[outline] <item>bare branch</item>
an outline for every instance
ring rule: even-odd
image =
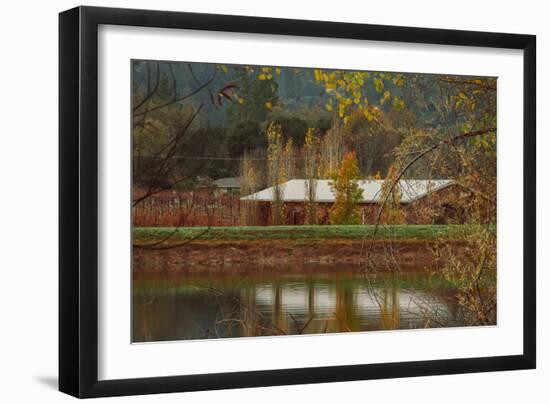
[[[205,82],[198,87],[194,90],[187,94],[179,97],[172,98],[171,100],[141,112],[134,112],[134,118],[139,117],[151,112],[156,111],[179,102],[183,101],[192,97],[208,86],[214,79],[216,75],[216,71],[210,79]]]
[[[149,73],[148,76],[148,93],[144,98],[143,100],[138,103],[133,108],[134,113],[137,110],[147,102],[157,91],[159,87],[160,81],[160,66],[158,62],[156,64],[157,68],[156,70],[157,72],[155,84],[152,90],[151,91],[150,86]],[[147,68],[149,72],[149,64],[147,64]]]
[[[451,144],[456,141],[492,133],[496,131],[496,127],[492,127],[484,129],[460,134],[450,139],[443,140],[421,151],[406,164],[400,171],[393,181],[389,189],[386,193],[377,212],[375,227],[371,239],[370,245],[367,254],[367,266],[369,263],[370,259],[380,221],[383,210],[394,188],[399,181],[408,169],[415,163],[427,154],[435,150],[444,145]]]

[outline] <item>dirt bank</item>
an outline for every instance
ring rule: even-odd
[[[134,248],[134,270],[138,272],[161,271],[173,271],[190,273],[234,271],[239,268],[248,271],[258,268],[265,270],[280,268],[286,265],[296,268],[309,267],[313,264],[332,266],[336,264],[345,266],[365,264],[371,241],[365,240],[334,239],[314,241],[306,240],[210,241],[196,241],[183,246],[163,250]],[[418,270],[419,267],[433,268],[435,264],[433,250],[439,244],[428,241],[409,241],[401,240],[390,242],[375,242],[371,254],[371,264],[381,269],[393,269],[397,267],[404,271],[411,269]],[[454,242],[451,247],[460,255],[467,247],[464,243]]]

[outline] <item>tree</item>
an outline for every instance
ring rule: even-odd
[[[228,148],[229,156],[233,158],[240,158],[246,151],[250,152],[256,149],[265,149],[266,145],[266,140],[258,123],[253,121],[242,121],[231,128],[228,138]]]
[[[284,224],[284,203],[283,199],[284,189],[286,163],[285,158],[285,147],[281,125],[272,121],[268,126],[266,131],[268,146],[267,156],[268,168],[268,180],[273,190],[272,215],[273,225]]]
[[[415,115],[409,111],[391,109],[388,111],[384,112],[378,120],[369,122],[362,112],[357,110],[350,113],[348,121],[342,128],[342,137],[346,150],[356,150],[360,171],[363,178],[372,178],[379,172],[382,176],[386,176],[388,170],[395,158],[394,152],[397,146],[401,143],[403,136],[403,128],[411,127],[415,126]]]
[[[348,122],[351,111],[358,110],[366,117],[369,122],[376,120],[381,116],[381,106],[390,105],[399,110],[405,107],[405,102],[396,95],[395,91],[404,85],[406,81],[406,75],[399,73],[356,71],[329,70],[313,69],[314,81],[322,84],[330,97],[329,102],[325,105],[328,111],[337,110],[338,115],[344,123]]]
[[[233,87],[214,82],[217,75],[216,65],[209,66],[203,74],[197,76],[191,64],[164,62],[134,61],[132,65],[133,72],[132,85],[132,132],[133,146],[132,157],[133,161],[132,170],[134,185],[143,189],[133,196],[132,205],[136,205],[164,189],[168,189],[197,174],[202,165],[195,165],[191,169],[184,167],[186,159],[181,157],[181,151],[189,148],[201,111],[213,98],[212,94],[222,94],[226,98],[231,98],[229,94]],[[180,81],[183,71],[188,72],[194,79],[185,84]]]
[[[240,176],[240,194],[243,196],[252,195],[259,190],[260,177],[257,166],[247,151],[245,151],[241,159]],[[256,200],[245,200],[242,204],[242,220],[245,225],[257,225],[257,214],[258,205]]]
[[[286,138],[290,138],[296,146],[302,146],[304,142],[304,135],[308,129],[308,123],[304,120],[298,117],[286,116],[282,115],[282,116],[277,117],[273,120],[280,124],[283,132],[285,134]]]
[[[357,158],[355,152],[348,152],[344,157],[339,170],[333,177],[330,186],[335,195],[335,204],[330,208],[329,216],[331,224],[360,224],[360,214],[357,205],[362,199],[362,191],[358,183],[360,175]]]
[[[319,138],[315,136],[314,129],[309,127],[305,136],[305,140],[302,154],[304,159],[305,175],[306,179],[307,217],[309,224],[316,224],[317,220],[317,209],[316,196],[317,184],[319,152]]]
[[[335,126],[326,133],[321,142],[320,149],[321,158],[320,160],[319,175],[322,177],[332,177],[337,171],[344,154],[344,149],[343,138],[340,126]]]
[[[393,186],[395,179],[399,171],[399,166],[394,164],[390,167],[386,178],[382,185],[381,200],[386,201],[386,205],[380,220],[386,224],[405,224],[405,217],[401,208],[401,188],[398,181],[395,186]]]
[[[230,104],[228,110],[228,119],[230,123],[235,123],[243,121],[265,122],[268,119],[271,109],[278,105],[279,99],[277,93],[278,85],[270,73],[266,72],[272,68],[263,67],[259,68],[246,66],[238,72],[237,77],[233,77],[237,87],[235,91],[235,97],[237,102]]]

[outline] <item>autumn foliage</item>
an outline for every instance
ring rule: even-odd
[[[349,152],[345,154],[338,172],[332,176],[333,182],[330,183],[331,188],[335,195],[335,202],[329,213],[330,224],[360,224],[361,220],[360,215],[357,205],[362,199],[362,191],[359,186],[358,182],[360,178],[360,172],[357,159],[355,152]]]

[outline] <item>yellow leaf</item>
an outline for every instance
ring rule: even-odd
[[[374,117],[366,108],[363,112],[368,121],[371,122],[374,118]]]
[[[321,81],[322,79],[322,74],[320,70],[316,69],[314,71],[314,77],[316,81]]]
[[[266,75],[262,73],[263,74],[259,74],[258,79],[264,81],[262,80],[266,80]]]
[[[265,104],[265,106],[267,109],[271,109],[273,106],[272,102],[271,101],[267,101]]]

